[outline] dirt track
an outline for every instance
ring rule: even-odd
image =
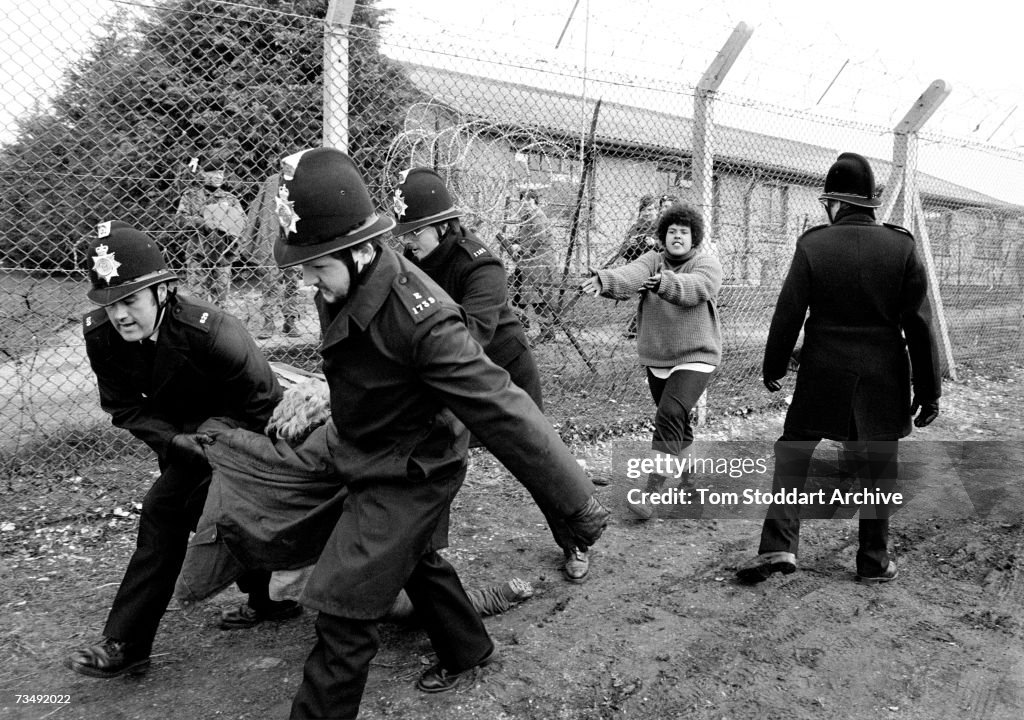
[[[501,661],[485,670],[475,686],[447,696],[426,697],[412,689],[413,680],[431,660],[425,634],[387,625],[364,698],[364,718],[527,718],[532,720],[618,718],[892,718],[982,720],[1024,717],[1024,534],[1018,507],[980,519],[940,496],[908,506],[893,523],[892,544],[902,572],[896,583],[868,587],[853,581],[856,520],[807,522],[803,532],[799,572],[750,588],[733,583],[733,569],[755,551],[759,524],[750,520],[656,520],[644,525],[627,519],[621,508],[595,552],[592,578],[579,587],[562,581],[556,568],[560,557],[525,494],[487,454],[479,454],[454,510],[451,558],[467,584],[480,585],[517,575],[533,582],[539,593],[516,610],[485,621],[500,649]],[[151,671],[145,678],[98,681],[73,675],[59,665],[69,648],[96,637],[131,547],[134,518],[109,517],[17,536],[0,535],[0,640],[8,660],[0,669],[0,716],[15,718],[284,718],[313,638],[312,615],[279,627],[227,634],[214,629],[215,613],[239,600],[230,592],[189,613],[175,609],[165,618]],[[973,378],[966,384],[949,385],[939,422],[914,436],[919,440],[968,439],[1024,443],[1024,371],[1018,368],[997,379]],[[775,437],[782,417],[776,413],[705,427],[703,437]],[[14,694],[70,694],[65,707],[16,704]],[[611,444],[578,448],[594,466],[610,462]],[[599,491],[611,503],[616,492],[611,487]],[[149,479],[138,471],[139,491]]]

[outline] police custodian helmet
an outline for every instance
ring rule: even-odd
[[[856,153],[843,152],[830,168],[826,176],[823,193],[819,198],[823,200],[831,199],[862,207],[875,208],[881,206],[881,201],[875,194],[876,190],[873,172],[866,158]]]
[[[163,254],[157,243],[145,233],[135,229],[121,221],[107,221],[96,226],[95,238],[90,242],[87,259],[89,276],[92,286],[86,296],[99,306],[109,306],[140,290],[164,282],[176,280],[176,275],[167,269]]]
[[[355,245],[384,233],[395,225],[391,216],[378,216],[361,175],[350,157],[336,149],[322,147],[302,151],[287,157],[283,161],[279,193],[276,202],[277,217],[284,231],[274,245],[274,258],[279,267],[298,265]]]
[[[443,179],[432,169],[425,167],[417,167],[403,172],[393,195],[394,211],[397,223],[394,231],[394,235],[403,235],[423,227],[459,217],[460,213],[454,206]]]

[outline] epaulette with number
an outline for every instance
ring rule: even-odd
[[[90,312],[83,316],[83,334],[90,333],[103,325],[110,322],[106,312],[103,308],[99,308]]]
[[[204,304],[194,304],[190,302],[179,302],[174,307],[172,312],[176,320],[192,328],[208,333],[221,321],[221,311]]]
[[[418,324],[441,308],[443,298],[439,296],[437,290],[430,287],[418,275],[408,272],[400,272],[394,280],[392,286],[401,304],[410,314],[414,321]]]
[[[913,238],[913,234],[906,228],[899,225],[894,224],[890,223],[881,223],[886,227],[893,230],[903,233]]]
[[[493,256],[490,250],[484,245],[476,239],[463,236],[456,243],[457,247],[468,255],[470,259],[474,259]]]

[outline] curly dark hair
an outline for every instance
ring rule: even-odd
[[[664,244],[668,228],[672,225],[689,226],[691,231],[693,248],[699,247],[703,239],[704,233],[704,224],[701,212],[691,205],[680,203],[675,203],[667,208],[661,215],[658,222],[657,235],[661,243]]]

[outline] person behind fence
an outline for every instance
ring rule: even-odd
[[[621,268],[597,270],[581,285],[585,293],[617,299],[628,299],[640,293],[637,348],[640,363],[645,367],[648,385],[657,408],[651,445],[652,455],[683,456],[693,441],[694,408],[721,360],[722,342],[717,307],[723,272],[719,260],[702,246],[704,226],[701,214],[692,206],[676,203],[663,212],[659,218],[657,232],[661,253],[647,253]],[[626,506],[640,520],[653,518],[654,508],[641,496]],[[664,474],[650,473],[644,493],[659,492],[668,480]],[[681,488],[688,483],[688,473],[679,477]]]
[[[606,262],[604,267],[609,267],[613,265],[620,259],[625,263],[631,263],[642,255],[658,247],[657,232],[657,220],[660,211],[655,196],[648,194],[641,197],[637,217],[635,221],[626,232],[623,242],[616,251],[615,255]]]
[[[185,284],[190,291],[224,308],[230,290],[233,262],[237,259],[239,251],[238,245],[246,224],[246,216],[238,197],[224,189],[226,165],[225,160],[212,156],[192,159],[189,167],[192,181],[182,194],[175,216],[190,229],[185,245],[186,265]]]
[[[304,283],[313,287],[323,335],[321,349],[334,429],[331,455],[348,490],[340,518],[299,600],[317,611],[316,640],[292,705],[291,718],[351,718],[357,716],[371,661],[379,647],[378,623],[404,587],[437,655],[437,663],[421,673],[415,687],[426,693],[444,692],[472,682],[480,668],[494,659],[495,648],[452,566],[437,551],[446,545],[450,505],[466,474],[468,427],[529,490],[559,511],[559,545],[588,549],[602,533],[608,516],[578,464],[527,393],[509,382],[509,374],[490,361],[467,329],[461,308],[421,270],[384,245],[381,237],[394,226],[393,218],[377,216],[361,175],[348,155],[331,148],[314,148],[284,159],[278,215],[286,231],[275,247],[275,259],[281,267],[302,266]]]
[[[648,194],[641,197],[636,221],[630,227],[627,231],[623,242],[617,250],[614,256],[605,263],[603,268],[611,267],[621,258],[625,264],[632,262],[645,253],[656,249],[658,244],[657,235],[657,220],[659,213],[659,206],[656,202],[655,196]],[[635,339],[637,326],[637,313],[633,312],[624,335],[627,339]]]
[[[276,333],[276,319],[279,312],[282,317],[282,334],[288,337],[301,337],[301,330],[299,326],[301,274],[295,269],[280,269],[273,260],[273,247],[281,231],[276,212],[276,202],[278,195],[280,174],[275,172],[265,179],[258,194],[248,211],[242,237],[242,244],[246,251],[247,259],[256,266],[263,283],[260,294],[260,311],[262,322],[256,339],[269,339]]]
[[[84,316],[84,334],[87,354],[98,385],[100,405],[116,425],[146,443],[157,455],[160,474],[143,499],[136,547],[114,599],[100,643],[75,651],[65,662],[73,671],[93,677],[108,678],[148,670],[151,648],[183,562],[190,533],[201,514],[211,473],[197,429],[207,418],[218,417],[234,426],[261,431],[282,395],[278,380],[239,320],[211,305],[176,295],[176,275],[168,270],[161,250],[148,235],[118,220],[101,224],[88,252],[89,299],[100,307]],[[296,602],[272,601],[269,596],[270,572],[248,571],[238,579],[239,588],[249,596],[246,604],[221,616],[221,629],[250,628],[263,621],[296,617],[302,610]]]
[[[659,216],[672,206],[679,202],[678,196],[671,194],[664,194],[659,197],[657,214]]]
[[[937,346],[932,330],[925,269],[916,253],[914,236],[902,227],[876,222],[874,211],[880,205],[870,164],[862,155],[842,153],[827,172],[821,199],[830,223],[812,228],[800,236],[771,321],[763,361],[763,383],[770,392],[778,392],[802,327],[804,333],[792,402],[787,411],[783,433],[775,445],[773,492],[804,489],[812,453],[822,438],[843,441],[844,451],[857,453],[863,460],[856,473],[865,491],[890,491],[897,478],[898,439],[909,435],[912,424],[922,428],[938,417],[941,389]],[[796,571],[800,524],[799,505],[772,503],[763,522],[758,555],[738,569],[737,576],[742,582],[759,583],[777,572],[787,574]],[[855,570],[860,581],[885,582],[894,579],[899,571],[887,548],[890,508],[886,503],[861,505]]]
[[[507,276],[503,265],[472,233],[460,224],[460,216],[441,177],[430,168],[418,167],[403,173],[394,193],[394,211],[397,223],[392,233],[405,245],[405,257],[413,262],[441,287],[465,312],[468,329],[490,359],[508,372],[513,383],[526,391],[542,411],[543,407],[540,375],[521,324],[507,302]],[[563,570],[571,581],[580,581],[588,575],[589,559],[585,550],[574,548],[567,554]],[[541,507],[546,516],[550,515],[550,508]]]
[[[513,302],[524,308],[531,306],[542,322],[542,338],[551,334],[554,310],[552,306],[553,286],[556,277],[554,268],[556,260],[550,220],[540,206],[540,195],[533,189],[521,191],[519,196],[520,204],[515,220],[516,231],[509,249],[518,271],[518,287],[513,288]]]

